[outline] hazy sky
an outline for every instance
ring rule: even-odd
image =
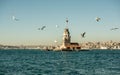
[[[69,21],[69,25],[68,25],[71,35],[72,41],[80,43],[80,42],[93,41],[107,41],[111,40],[116,41],[120,41],[120,29],[113,31],[109,30],[112,28],[116,27],[120,28],[120,0],[0,0],[0,44],[11,45],[41,45],[55,45],[54,39],[58,41],[58,44],[62,43],[62,36],[66,23],[65,21],[67,17]],[[84,33],[82,32],[86,32],[86,36],[85,38],[81,38],[81,33]],[[101,18],[100,22],[96,22],[95,19],[96,17],[100,17]],[[43,31],[37,29],[40,28],[45,25],[46,27]],[[14,20],[13,21],[12,16],[15,16],[19,21]],[[60,27],[56,28],[56,26],[57,25]]]

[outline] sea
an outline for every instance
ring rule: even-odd
[[[42,50],[26,49],[16,49],[2,50],[1,48],[0,53],[0,75],[120,75],[120,50],[99,50],[81,51],[46,51]]]

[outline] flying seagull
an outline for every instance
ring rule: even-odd
[[[18,19],[14,16],[12,16],[12,20],[17,21],[19,21],[19,19]]]
[[[56,43],[57,43],[57,40],[53,41]]]
[[[59,28],[58,24],[57,26],[56,24],[56,28]]]
[[[120,28],[118,28],[112,28],[109,30],[116,30]]]
[[[42,30],[47,27],[45,26],[40,27],[42,28],[38,28],[38,30]]]
[[[97,16],[95,20],[98,22],[102,19],[98,17]]]
[[[82,38],[84,38],[86,33],[87,32],[85,32],[81,34]]]

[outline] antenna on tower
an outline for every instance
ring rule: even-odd
[[[68,18],[66,18],[66,26],[68,29]]]

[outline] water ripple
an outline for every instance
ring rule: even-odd
[[[49,51],[31,50],[0,50],[0,75],[120,75],[120,50],[108,51],[109,50],[104,51],[94,50],[96,51],[80,52],[57,52]]]

